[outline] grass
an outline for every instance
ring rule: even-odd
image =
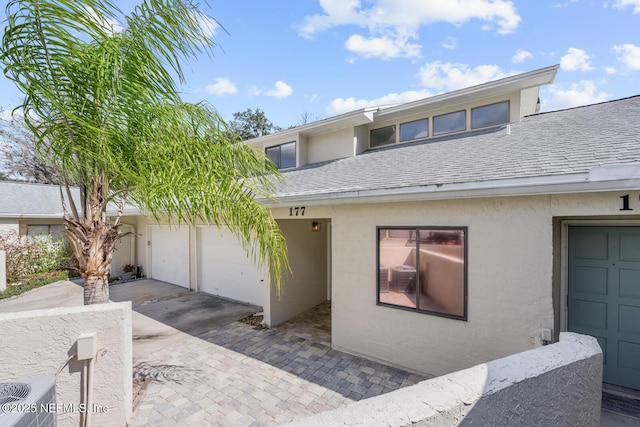
[[[53,271],[44,273],[40,273],[28,276],[19,281],[20,285],[13,284],[11,285],[7,285],[7,289],[0,292],[0,299],[4,299],[21,294],[30,290],[38,288],[48,284],[63,280],[69,279],[69,271],[58,271]]]

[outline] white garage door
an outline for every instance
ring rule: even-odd
[[[227,230],[220,230],[216,227],[197,227],[198,278],[198,290],[220,296],[261,306],[263,305],[263,285],[261,272],[247,257],[236,237]]]
[[[154,279],[189,288],[189,231],[188,227],[179,228],[164,226],[150,226],[149,231],[151,244],[150,248],[151,256],[150,277]]]

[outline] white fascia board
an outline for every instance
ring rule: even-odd
[[[290,138],[295,138],[298,134],[307,135],[311,135],[344,128],[354,126],[371,123],[373,119],[374,112],[378,111],[380,107],[370,107],[332,117],[267,135],[245,141],[245,143],[252,145],[267,143],[271,141]]]
[[[35,214],[13,213],[0,213],[0,218],[4,218],[27,219],[62,219],[64,215],[61,211],[60,213],[42,214]]]
[[[588,173],[566,175],[469,183],[420,186],[391,189],[357,190],[340,192],[328,194],[316,194],[280,197],[275,200],[260,200],[263,204],[270,207],[287,206],[293,203],[304,203],[311,206],[316,205],[330,205],[397,202],[425,200],[446,200],[466,198],[525,196],[612,191],[624,191],[640,189],[640,178],[631,178],[594,181],[590,181]]]

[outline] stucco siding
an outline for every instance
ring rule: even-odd
[[[310,164],[340,158],[349,157],[354,155],[353,139],[354,135],[353,128],[348,128],[337,131],[326,133],[309,137],[307,143],[307,162]]]
[[[18,233],[19,231],[18,219],[4,219],[0,218],[0,233]]]
[[[337,207],[333,222],[333,281],[332,340],[334,347],[430,374],[439,375],[532,348],[530,338],[541,327],[553,327],[552,282],[552,225],[548,196],[531,198],[483,199],[343,206]],[[376,226],[468,226],[468,321],[456,320],[376,305]]]
[[[272,287],[268,296],[268,310],[265,310],[265,320],[269,326],[275,326],[291,318],[300,313],[321,303],[327,299],[327,222],[322,220],[320,233],[311,231],[311,220],[299,219],[297,220],[278,220],[278,224],[287,240],[289,259],[291,267],[291,273],[285,273],[285,283],[280,296]]]
[[[77,361],[77,337],[84,333],[97,332],[97,353],[93,363],[93,403],[105,409],[102,413],[93,413],[93,425],[106,426],[125,426],[132,414],[132,329],[131,302],[124,302],[76,307],[69,307],[0,314],[0,326],[2,333],[0,340],[0,358],[3,362],[3,368],[0,372],[0,382],[16,381],[42,375],[54,375],[59,371],[56,380],[57,404],[79,406],[82,401],[82,376],[84,361]],[[58,416],[58,426],[79,426],[80,411],[62,411]]]

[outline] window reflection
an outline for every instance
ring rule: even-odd
[[[466,319],[466,281],[465,256],[466,228],[414,227],[416,228],[378,228],[378,300],[381,304],[401,307],[450,317]]]

